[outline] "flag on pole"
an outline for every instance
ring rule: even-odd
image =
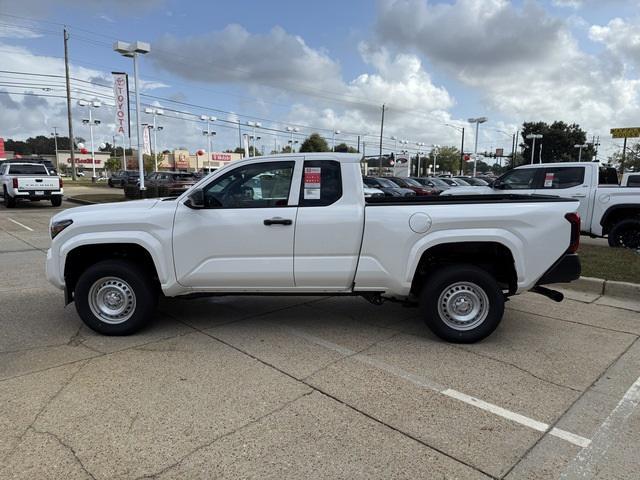
[[[128,78],[127,73],[117,72],[112,72],[115,103],[115,116],[116,134],[130,138],[130,120],[129,101]]]

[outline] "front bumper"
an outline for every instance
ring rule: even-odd
[[[60,267],[59,258],[53,254],[51,247],[47,252],[45,267],[45,272],[47,280],[58,289],[65,289],[65,282],[63,277],[60,271]]]
[[[544,285],[558,283],[568,283],[578,279],[581,273],[581,267],[580,260],[577,254],[565,254],[553,265],[549,268],[536,284],[537,285]]]

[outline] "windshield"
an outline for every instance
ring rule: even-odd
[[[404,182],[407,184],[414,187],[421,187],[424,185],[422,185],[417,181],[413,179],[409,178],[407,178],[402,180],[406,181]]]
[[[398,188],[398,185],[393,182],[390,180],[382,178],[378,178],[377,180],[380,185],[387,188]]]
[[[439,178],[432,177],[427,180],[431,182],[436,186],[439,186],[446,187],[450,186],[450,184],[443,180]]]
[[[452,180],[454,185],[463,186],[471,186],[471,184],[464,180],[456,178]]]
[[[456,180],[461,180],[471,185],[476,186],[487,186],[488,182],[478,178],[468,177],[463,178],[465,179],[460,179],[456,178]]]

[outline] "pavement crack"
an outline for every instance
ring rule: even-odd
[[[81,460],[73,447],[65,442],[57,435],[52,432],[39,430],[33,427],[29,428],[35,433],[48,436],[56,441],[63,447],[72,454],[76,462],[87,476],[92,479],[95,480],[96,477],[90,472]]]
[[[276,413],[280,412],[299,400],[314,393],[315,389],[311,387],[310,390],[284,403],[275,409],[256,418],[230,431],[216,437],[210,441],[196,447],[181,457],[175,462],[165,467],[159,471],[151,474],[147,474],[136,478],[135,480],[152,479],[156,478],[166,472],[177,467],[185,460],[191,456],[204,449],[209,447],[217,442],[261,421]]]
[[[482,353],[466,348],[460,345],[451,344],[455,348],[464,351],[468,353],[492,360],[502,364],[507,365],[516,369],[526,374],[543,382],[556,386],[560,388],[567,389],[579,393],[583,391],[577,388],[562,384],[553,381],[542,377],[514,363]]]

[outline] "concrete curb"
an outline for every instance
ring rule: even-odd
[[[87,200],[79,199],[72,197],[64,197],[64,201],[65,200],[69,202],[78,204],[83,205],[92,205],[100,203]]]
[[[640,284],[625,282],[607,280],[589,277],[580,277],[579,279],[569,284],[557,284],[551,287],[563,293],[567,298],[583,302],[609,306],[631,310],[640,312]]]

